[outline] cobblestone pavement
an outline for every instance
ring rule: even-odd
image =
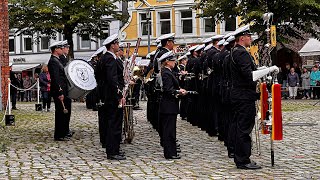
[[[283,101],[284,133],[284,140],[275,142],[275,167],[270,166],[270,145],[269,136],[261,135],[261,146],[262,152],[259,157],[254,144],[252,159],[261,165],[264,169],[254,171],[250,170],[237,170],[232,159],[228,158],[224,144],[218,141],[216,137],[210,137],[203,131],[178,118],[178,125],[177,136],[181,145],[182,152],[180,160],[170,161],[164,159],[158,136],[146,119],[145,110],[146,103],[141,101],[141,106],[144,110],[134,111],[137,123],[135,127],[135,138],[132,144],[123,144],[122,149],[126,152],[127,160],[123,161],[111,161],[106,158],[105,150],[100,147],[97,125],[97,113],[86,109],[84,103],[73,103],[71,127],[76,133],[70,142],[53,142],[54,112],[34,112],[34,104],[18,104],[19,111],[13,111],[16,117],[16,126],[0,129],[0,151],[0,179],[320,179],[320,147],[319,143],[320,111],[320,104],[312,106],[316,101],[307,100],[303,101]],[[297,127],[295,123],[314,123],[313,127],[301,124]]]

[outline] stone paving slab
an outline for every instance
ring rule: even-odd
[[[34,112],[34,104],[18,104],[19,111],[13,111],[16,117],[16,126],[0,129],[0,180],[5,179],[320,179],[320,145],[319,141],[320,115],[320,105],[312,106],[316,101],[306,100],[304,101],[283,101],[283,113],[284,123],[299,123],[303,122],[316,124],[312,126],[294,126],[284,125],[284,141],[275,141],[275,167],[271,167],[270,158],[270,145],[269,136],[261,135],[261,153],[259,157],[254,143],[252,159],[261,165],[264,169],[254,171],[250,170],[237,170],[232,159],[228,159],[226,150],[222,142],[218,141],[216,137],[210,137],[198,128],[178,118],[177,131],[177,137],[181,145],[182,159],[173,161],[164,159],[162,150],[157,133],[146,120],[146,103],[142,101],[141,106],[143,110],[134,111],[137,122],[135,126],[135,138],[132,144],[123,144],[122,149],[126,152],[127,160],[123,161],[111,161],[106,158],[105,150],[100,147],[97,123],[97,113],[86,109],[84,103],[73,103],[71,122],[71,127],[76,133],[70,142],[53,142],[54,112]]]

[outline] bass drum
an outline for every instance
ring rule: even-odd
[[[94,70],[86,61],[80,60],[73,60],[69,62],[65,68],[65,72],[69,82],[68,91],[68,97],[72,99],[78,99],[85,96],[87,94],[97,86],[96,81],[94,75]]]

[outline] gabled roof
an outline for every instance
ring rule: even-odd
[[[151,3],[150,5],[146,0],[141,0],[141,2],[137,7],[137,9],[142,8],[148,7],[152,7]]]
[[[315,56],[320,55],[320,41],[316,39],[312,38],[311,37],[308,41],[302,48],[298,53],[301,55],[299,56]]]

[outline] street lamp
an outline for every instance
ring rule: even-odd
[[[150,24],[151,16],[150,9],[148,9],[146,13],[147,24],[148,38],[148,53],[150,53]]]

